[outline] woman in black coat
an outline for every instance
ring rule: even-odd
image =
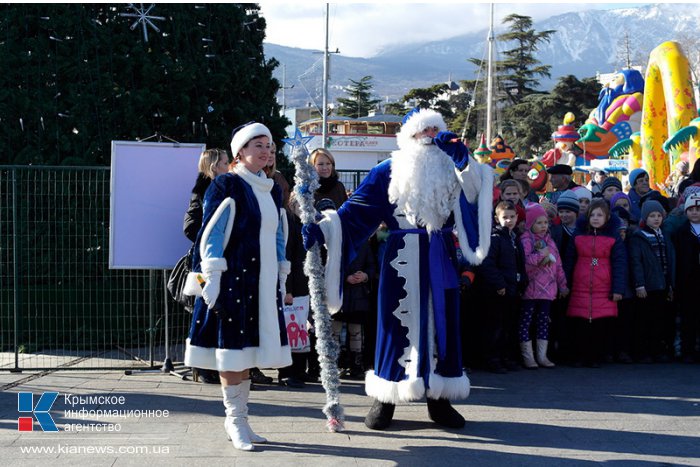
[[[202,203],[204,194],[214,178],[229,171],[229,166],[233,160],[226,150],[220,149],[210,149],[202,152],[199,162],[198,167],[199,172],[194,186],[192,189],[189,206],[184,216],[183,229],[185,235],[190,241],[194,242],[200,229],[202,224],[203,208]]]

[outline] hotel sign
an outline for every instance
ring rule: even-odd
[[[351,135],[343,135],[333,134],[328,136],[328,149],[332,150],[361,152],[365,151],[370,152],[380,151],[385,152],[397,150],[398,148],[395,135],[381,136]],[[320,147],[322,140],[321,136],[315,136],[313,140],[308,145],[310,149]]]

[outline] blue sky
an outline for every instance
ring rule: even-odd
[[[337,47],[345,56],[369,57],[374,55],[384,47],[396,44],[444,39],[488,28],[489,3],[468,3],[446,2],[423,3],[387,1],[383,2],[365,3],[346,2],[330,4],[329,27],[329,48],[334,51]],[[262,14],[267,20],[267,42],[293,47],[322,50],[325,42],[325,2],[309,1],[302,3],[283,3],[262,1],[260,5]],[[582,3],[564,2],[513,3],[495,2],[494,21],[497,27],[503,17],[512,13],[531,16],[535,21],[562,13],[592,9],[611,9],[637,7],[646,3],[607,3],[590,0]]]

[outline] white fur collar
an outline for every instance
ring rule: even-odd
[[[248,170],[244,165],[239,163],[234,167],[233,171],[240,176],[256,190],[270,192],[273,186],[274,181],[266,176],[262,170],[257,175]]]

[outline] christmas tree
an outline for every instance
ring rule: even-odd
[[[271,75],[278,62],[264,57],[265,20],[260,14],[256,4],[9,4],[0,6],[0,145],[0,164],[109,165],[112,140],[136,140],[159,134],[180,142],[205,142],[207,146],[228,148],[231,130],[240,124],[253,120],[266,123],[277,141],[283,136],[287,120],[281,117],[275,96],[280,84]]]

